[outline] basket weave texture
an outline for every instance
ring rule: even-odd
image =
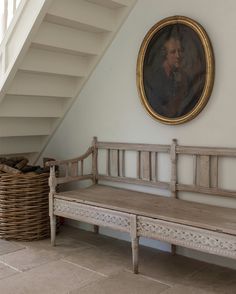
[[[50,225],[48,213],[48,195],[49,191],[48,182],[49,173],[47,172],[40,174],[33,173],[19,174],[12,174],[0,173],[0,238],[8,240],[14,240],[29,241],[42,239],[48,237],[50,232]]]

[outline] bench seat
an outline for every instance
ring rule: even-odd
[[[226,208],[187,201],[173,198],[154,195],[146,193],[133,191],[125,189],[116,188],[108,186],[96,184],[86,188],[58,193],[54,195],[54,199],[62,199],[69,202],[75,202],[122,212],[130,213],[135,215],[148,217],[196,227],[224,233],[236,235],[236,224],[235,209]]]

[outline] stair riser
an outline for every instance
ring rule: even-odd
[[[117,15],[116,10],[103,6],[98,5],[87,1],[79,0],[68,0],[66,1],[62,0],[54,1],[48,12],[48,14],[56,19],[63,19],[67,20],[67,24],[70,24],[71,21],[71,25],[76,26],[76,24],[82,24],[87,25],[92,28],[94,28],[94,31],[114,31],[117,21]]]
[[[33,44],[44,46],[48,48],[51,47],[62,51],[63,50],[73,54],[94,55],[98,55],[102,52],[103,46],[103,40],[104,38],[102,34],[87,32],[59,25],[46,22],[44,22],[41,26],[39,31],[33,41]]]
[[[39,136],[43,135],[45,136],[50,135],[55,119],[30,118],[5,118],[1,117],[0,120],[0,137],[31,136]]]
[[[77,78],[69,77],[63,77],[50,75],[32,74],[19,71],[16,75],[9,90],[8,90],[7,94],[20,95],[33,95],[42,96],[63,97],[74,97],[78,81]]]
[[[84,77],[87,75],[90,62],[89,63],[89,58],[61,53],[53,51],[43,50],[38,49],[34,48],[31,48],[28,53],[20,67],[22,69],[27,71],[31,71],[45,73],[49,73],[56,74],[73,76],[78,77]]]

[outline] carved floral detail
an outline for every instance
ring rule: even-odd
[[[159,220],[152,219],[144,217],[138,217],[138,222],[137,226],[138,230],[138,235],[143,236],[155,238],[164,241],[178,245],[207,252],[236,258],[236,237],[225,234],[202,229],[195,228],[183,225],[168,222]]]
[[[81,221],[85,221],[100,225],[117,228],[121,229],[123,231],[130,232],[130,219],[129,215],[123,213],[115,212],[111,210],[100,208],[78,203],[70,202],[59,199],[54,199],[54,214],[65,214],[70,215],[71,218],[76,217],[76,219],[80,219]]]

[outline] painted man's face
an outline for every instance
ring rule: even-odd
[[[179,40],[178,40],[171,38],[171,39],[167,41],[165,45],[166,51],[166,61],[170,68],[179,68],[181,64],[182,56],[182,48]]]

